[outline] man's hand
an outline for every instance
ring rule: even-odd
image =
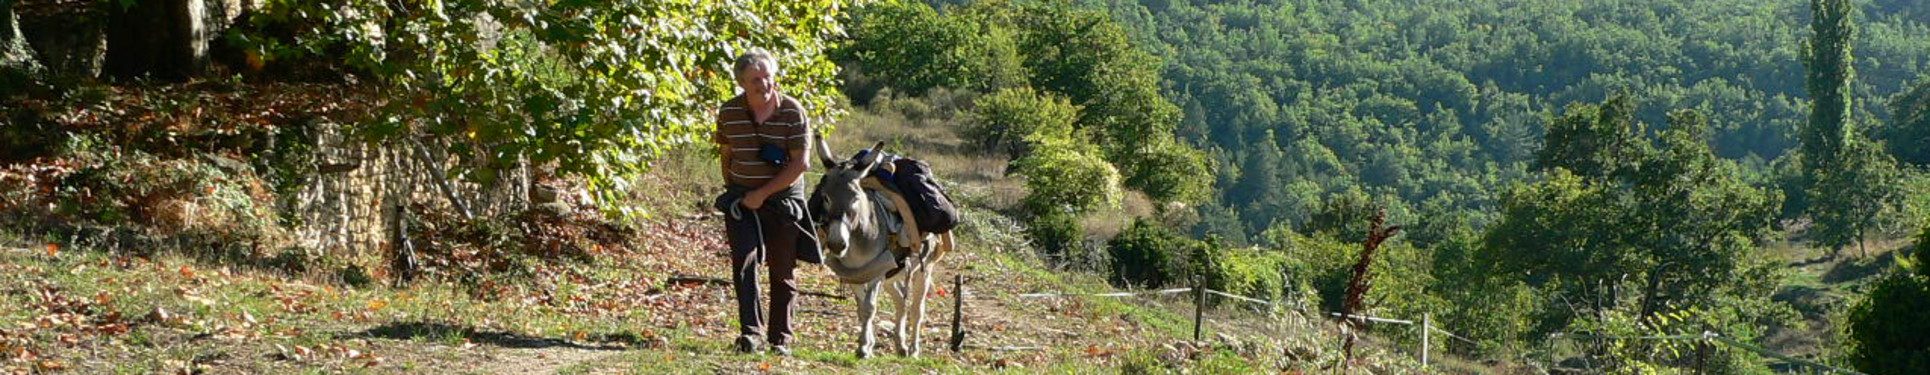
[[[740,205],[753,210],[760,209],[770,195],[771,193],[762,191],[762,189],[748,191],[740,201]]]

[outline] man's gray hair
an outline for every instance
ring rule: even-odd
[[[735,59],[733,71],[734,75],[742,73],[756,63],[768,63],[774,76],[778,73],[776,70],[778,65],[771,53],[763,49],[753,49],[740,55]]]

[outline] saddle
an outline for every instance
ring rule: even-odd
[[[915,253],[923,250],[926,241],[937,241],[931,253],[925,256],[933,258],[951,250],[953,244],[950,232],[936,233],[927,233],[920,231],[910,205],[904,196],[875,176],[863,178],[860,183],[861,187],[882,199],[873,199],[874,204],[883,211],[895,214],[885,216],[886,230],[892,234],[892,243],[889,247],[899,266],[885,275],[888,278],[906,269],[906,260]]]

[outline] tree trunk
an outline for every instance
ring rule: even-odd
[[[1641,310],[1638,317],[1646,319],[1655,313],[1655,302],[1657,298],[1665,272],[1674,262],[1665,262],[1656,268],[1656,270],[1650,274],[1650,279],[1644,291],[1640,305]]]
[[[40,64],[29,47],[19,26],[18,18],[13,9],[15,0],[0,0],[0,87],[14,87],[18,80],[40,73],[42,68]]]
[[[129,6],[108,5],[106,72],[115,77],[126,79],[145,77],[167,80],[183,80],[205,71],[209,63],[209,46],[244,9],[243,2],[224,0],[141,0]]]
[[[104,16],[101,11],[107,4],[88,1],[62,0],[15,0],[13,10],[18,13],[18,25],[24,38],[51,77],[95,78],[99,75],[104,59],[106,41],[103,31]]]
[[[1858,232],[1856,240],[1861,256],[1867,258],[1869,255],[1867,249],[1865,228],[1859,227],[1857,231]]]

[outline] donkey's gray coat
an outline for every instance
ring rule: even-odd
[[[950,236],[929,236],[904,262],[904,269],[888,277],[887,273],[899,266],[891,250],[893,234],[887,229],[889,216],[896,213],[887,209],[889,200],[883,194],[865,189],[861,183],[874,165],[882,161],[882,143],[877,144],[863,157],[841,162],[834,159],[827,143],[821,137],[817,142],[817,152],[827,169],[816,194],[824,203],[825,217],[817,228],[828,259],[824,263],[854,295],[859,309],[860,339],[857,356],[862,358],[871,356],[874,345],[874,320],[877,310],[877,295],[882,287],[888,287],[896,309],[894,337],[901,355],[916,356],[920,353],[919,340],[925,302],[936,263],[943,253],[939,246],[949,247]]]

